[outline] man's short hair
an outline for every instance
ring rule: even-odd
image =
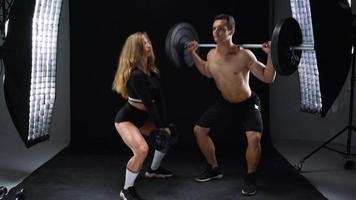
[[[214,17],[214,21],[219,20],[226,20],[228,23],[228,28],[229,30],[234,29],[235,29],[235,19],[230,15],[222,13],[222,14],[217,15]]]

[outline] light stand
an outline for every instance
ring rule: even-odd
[[[343,167],[347,170],[353,169],[354,163],[355,162],[349,158],[356,155],[356,154],[352,153],[351,152],[351,137],[353,132],[356,132],[356,127],[352,124],[353,120],[353,110],[354,92],[354,88],[356,79],[355,72],[355,60],[356,54],[355,56],[356,46],[356,23],[355,21],[356,17],[354,16],[353,15],[353,20],[352,29],[354,35],[353,36],[353,41],[352,48],[353,50],[351,59],[351,74],[350,78],[351,88],[349,102],[349,116],[348,123],[343,129],[336,133],[336,134],[321,145],[315,149],[301,160],[295,167],[298,171],[300,171],[306,159],[307,159],[311,156],[318,151],[323,148],[342,154],[346,159],[346,161]],[[328,144],[342,134],[343,133],[347,133],[347,139],[346,150],[345,152],[337,150],[327,146]]]
[[[1,13],[0,18],[0,39],[2,43],[5,41],[6,29],[6,21],[8,18],[10,9],[13,4],[14,0],[0,0],[0,9]],[[3,58],[5,55],[5,53],[1,44],[0,46],[0,81],[3,81],[2,77],[4,69],[4,65]],[[8,190],[5,186],[0,186],[0,200],[6,197],[9,191]]]

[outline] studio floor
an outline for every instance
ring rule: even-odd
[[[120,191],[123,185],[126,163],[130,155],[129,149],[117,148],[105,148],[75,149],[68,147],[61,151],[30,174],[20,183],[13,187],[4,199],[15,199],[15,193],[23,189],[27,200],[76,199],[74,200],[118,199]],[[226,149],[220,148],[217,152],[224,175],[223,179],[205,183],[198,183],[193,180],[205,167],[198,151],[185,146],[179,146],[169,152],[162,165],[174,172],[175,176],[169,179],[148,179],[143,177],[143,173],[140,174],[135,184],[140,195],[145,199],[161,200],[166,199],[172,200],[185,199],[203,200],[216,199],[246,199],[241,194],[242,180],[246,171],[243,151],[238,151],[236,147],[231,146]],[[258,194],[248,199],[256,199],[272,200],[284,199],[326,199],[324,195],[317,190],[303,175],[298,174],[283,156],[271,146],[264,150],[258,173]],[[145,163],[143,171],[147,168],[151,157]]]

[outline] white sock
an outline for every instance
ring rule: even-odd
[[[153,170],[157,170],[161,164],[161,163],[163,159],[166,154],[167,153],[160,152],[162,151],[155,150],[154,155],[151,166],[152,171]]]
[[[125,190],[130,187],[133,186],[136,179],[139,173],[140,172],[135,173],[131,171],[127,168],[126,169],[125,183],[124,188]]]

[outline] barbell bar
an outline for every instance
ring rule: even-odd
[[[308,50],[315,50],[315,44],[302,44],[302,33],[298,22],[294,18],[290,17],[281,20],[276,25],[273,31],[271,42],[271,46],[272,62],[278,74],[285,75],[290,75],[295,72],[299,64],[302,52]],[[187,43],[194,40],[198,42],[198,47],[204,47],[213,48],[217,46],[216,44],[200,44],[197,32],[191,24],[184,22],[175,24],[168,32],[165,45],[167,57],[174,66],[179,67],[186,66],[190,67],[194,65],[194,63],[189,53],[186,48]],[[249,49],[258,49],[262,48],[262,44],[240,44],[239,46]]]
[[[291,47],[289,48],[292,50],[315,50],[314,45],[312,44],[300,44],[302,45]],[[261,49],[263,45],[261,44],[239,44],[237,45],[243,48],[250,49]],[[198,44],[198,47],[202,47],[202,48],[206,47],[210,48],[214,48],[218,45],[214,44]]]

